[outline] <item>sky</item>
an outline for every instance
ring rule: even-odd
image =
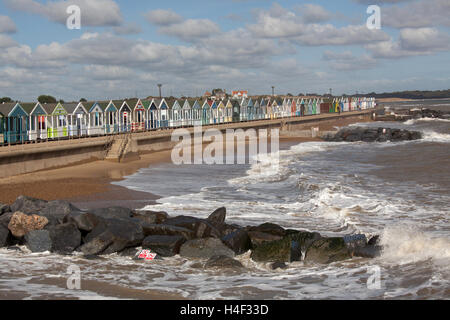
[[[65,0],[0,0],[0,96],[7,96],[20,101],[35,101],[40,94],[48,94],[67,101],[117,99],[133,97],[145,97],[158,94],[157,83],[163,84],[163,96],[197,96],[216,88],[222,88],[229,92],[233,90],[248,90],[250,94],[270,94],[273,85],[277,94],[323,93],[344,94],[414,90],[441,90],[450,88],[450,0],[337,0],[333,1],[205,0]],[[366,22],[371,15],[367,10],[373,3],[380,7],[381,29],[369,29]],[[67,8],[72,5],[80,7],[81,21],[80,29],[69,29]]]

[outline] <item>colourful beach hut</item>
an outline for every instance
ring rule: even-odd
[[[163,98],[159,106],[159,127],[162,128],[168,128],[169,126],[169,106],[165,98]]]
[[[168,99],[167,101],[169,108],[169,127],[181,127],[182,125],[182,107],[180,103],[177,99]]]
[[[192,106],[191,101],[193,101],[189,99],[185,99],[182,108],[182,126],[184,127],[193,125],[192,124]]]
[[[105,125],[105,132],[106,134],[110,134],[119,132],[119,128],[118,123],[119,122],[118,115],[118,110],[113,101],[111,99],[110,101],[106,101],[98,102],[100,106],[104,113]]]
[[[202,125],[208,125],[210,124],[211,112],[211,105],[209,104],[207,99],[206,99],[202,101],[201,100],[202,108]]]
[[[202,114],[203,112],[202,107],[202,103],[201,99],[200,101],[196,99],[191,105],[192,107],[192,125],[195,126],[201,126],[202,124]]]
[[[228,123],[229,123],[233,121],[233,104],[231,99],[227,100],[225,112],[226,112],[226,117],[225,122]]]
[[[231,103],[232,103],[233,107],[232,122],[240,122],[241,116],[241,106],[239,101],[235,99],[233,99]]]
[[[161,103],[161,100],[157,99],[152,99],[150,106],[147,112],[148,112],[148,128],[151,129],[156,129],[160,127],[159,114],[159,107]]]
[[[248,98],[247,107],[247,115],[246,119],[247,121],[251,121],[254,120],[255,116],[254,117],[255,112],[254,103],[252,98]]]
[[[0,104],[0,114],[2,114],[3,121],[3,141],[6,143],[17,143],[26,141],[29,139],[27,130],[29,123],[29,116],[28,114],[19,103],[15,102],[10,103],[6,103]]]
[[[47,114],[47,134],[49,139],[60,138],[68,137],[68,127],[67,116],[68,114],[64,107],[61,103],[53,103],[49,104],[41,104]]]
[[[260,106],[260,102],[257,100],[255,100],[254,103],[254,116],[253,120],[260,120],[262,115],[261,107]]]
[[[262,98],[259,105],[260,107],[261,112],[260,117],[260,119],[267,119],[267,100],[263,98]]]
[[[146,118],[145,120],[146,114],[146,110],[144,105],[140,98],[135,103],[134,107],[132,106],[134,101],[135,100],[133,100],[129,102],[129,106],[133,108],[133,114],[132,118],[131,129],[133,132],[136,131],[141,131],[145,130],[146,125],[145,127]]]
[[[87,117],[87,127],[88,135],[93,136],[99,135],[103,135],[105,133],[104,126],[104,115],[103,110],[98,102],[87,102],[83,104],[88,112]]]
[[[88,122],[89,112],[85,107],[83,103],[79,102],[80,103],[64,103],[64,107],[68,114],[67,115],[68,124],[69,136],[84,136],[88,135]]]
[[[42,107],[39,102],[37,103],[19,103],[22,107],[29,116],[28,126],[27,130],[28,134],[28,140],[32,141],[43,140],[47,139],[46,118],[47,118],[46,111]]]
[[[243,98],[240,102],[240,121],[247,121],[248,114],[247,109],[249,101],[249,99],[247,98]]]
[[[127,132],[131,131],[132,115],[132,107],[126,102],[128,101],[120,100],[113,100],[113,104],[118,108],[117,118],[117,128],[118,128],[117,132]]]

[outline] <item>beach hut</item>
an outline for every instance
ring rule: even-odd
[[[202,125],[208,125],[210,124],[211,114],[211,105],[208,100],[209,99],[204,99],[206,100],[201,101],[202,107]]]
[[[276,98],[275,101],[276,101],[275,108],[275,118],[277,119],[282,117],[283,99],[281,98]]]
[[[182,107],[182,126],[184,127],[193,125],[192,124],[192,106],[195,102],[195,100],[191,99],[185,99],[185,100]]]
[[[89,113],[82,102],[74,103],[64,103],[64,107],[67,112],[68,131],[68,135],[72,137],[75,136],[84,136],[88,135],[88,124],[87,126],[88,121]],[[88,106],[91,103],[87,103]],[[103,113],[101,109],[99,110]]]
[[[162,128],[168,128],[169,126],[169,106],[165,98],[163,98],[159,106],[159,127]]]
[[[15,102],[10,103],[6,103],[0,104],[0,114],[2,114],[3,122],[3,139],[5,143],[16,143],[23,142],[28,140],[28,134],[27,130],[29,123],[29,116],[28,114],[19,103]]]
[[[203,114],[202,105],[202,101],[200,100],[195,99],[193,104],[191,100],[192,112],[192,126],[201,126],[202,124],[202,112]]]
[[[241,116],[241,110],[240,112],[241,106],[239,100],[233,99],[231,103],[232,103],[233,108],[231,109],[233,110],[232,117],[232,122],[240,122]]]
[[[260,108],[260,119],[267,119],[267,100],[264,98],[262,98],[259,104]]]
[[[182,125],[182,107],[179,100],[171,98],[173,99],[167,99],[167,103],[169,107],[169,127],[181,127]]]
[[[22,107],[29,116],[28,126],[27,130],[28,134],[28,140],[32,141],[43,140],[47,139],[46,119],[47,117],[46,111],[42,107],[39,102],[37,103],[19,103]]]
[[[64,107],[61,103],[55,103],[47,104],[43,103],[45,104],[41,104],[47,114],[47,135],[49,139],[60,138],[68,137],[68,127],[67,116],[68,114]]]
[[[136,131],[144,131],[146,126],[146,110],[144,105],[141,99],[137,99],[135,104],[134,101],[136,100],[130,100],[128,101],[128,105],[132,108],[131,127],[131,131],[135,132]]]
[[[248,98],[247,107],[247,114],[246,119],[247,121],[251,121],[254,120],[254,116],[255,112],[253,99],[252,98]]]
[[[118,109],[117,116],[117,128],[118,128],[117,132],[127,132],[131,131],[132,115],[132,108],[136,105],[131,102],[132,107],[129,104],[126,100],[114,100],[113,103]]]
[[[246,121],[247,119],[248,114],[247,112],[247,108],[249,100],[248,98],[242,98],[240,101],[240,121]]]
[[[228,123],[232,122],[233,120],[233,105],[232,100],[228,99],[225,108],[225,122]]]
[[[87,117],[87,133],[89,136],[102,135],[105,133],[104,124],[104,114],[103,110],[98,102],[85,102],[83,104],[88,112]]]
[[[226,109],[225,104],[223,100],[219,100],[221,101],[217,101],[217,123],[225,123],[226,113]]]
[[[0,144],[4,144],[5,142],[5,134],[4,136],[5,128],[5,119],[4,115],[0,112]]]
[[[98,102],[100,106],[104,113],[105,127],[105,132],[106,134],[110,134],[119,132],[119,127],[118,110],[116,106],[112,100],[108,101],[104,101]]]
[[[147,116],[148,122],[148,129],[152,130],[156,129],[160,127],[159,120],[159,107],[161,103],[161,100],[157,99],[152,99],[151,103],[150,101],[150,106],[147,112],[148,114],[148,118]]]
[[[217,124],[218,122],[218,101],[208,100],[209,105],[210,103],[211,111],[210,124]]]
[[[253,120],[260,120],[261,118],[261,110],[260,103],[259,101],[255,99],[254,104],[254,115]]]

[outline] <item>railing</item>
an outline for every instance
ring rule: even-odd
[[[163,129],[172,129],[169,125],[169,120],[154,120],[152,124],[149,119],[147,121],[137,126],[132,124],[122,124],[104,125],[98,128],[95,128],[98,133],[94,134],[89,134],[89,130],[93,130],[93,128],[83,128],[79,130],[69,127],[65,129],[59,128],[56,134],[49,134],[49,130],[54,130],[49,128],[43,130],[45,138],[39,137],[40,133],[33,131],[10,132],[0,133],[0,146],[21,145],[19,144],[41,143],[51,141],[82,139],[105,136],[115,136],[124,134],[130,137],[132,132],[148,132],[157,131]],[[309,110],[305,108],[304,111],[300,109],[295,116],[283,116],[277,111],[268,112],[267,114],[261,115],[261,118],[245,119],[236,119],[233,121],[232,117],[227,117],[232,121],[215,123],[216,125],[221,124],[240,122],[271,120],[285,118],[300,118],[317,115],[315,114],[308,114]],[[180,120],[176,127],[192,127],[199,124],[208,125],[214,125],[210,119],[198,118],[200,119]],[[357,110],[341,111],[341,113],[357,111],[364,111],[358,108]],[[333,112],[321,112],[320,114],[334,113],[335,114],[340,113],[335,111]],[[36,135],[35,139],[30,138],[31,135]],[[374,108],[368,108],[363,110],[369,110]],[[155,128],[150,128],[153,124]]]

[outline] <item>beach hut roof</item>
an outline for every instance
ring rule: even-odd
[[[70,114],[73,114],[77,108],[80,104],[81,103],[65,103],[64,106],[65,110]]]
[[[51,115],[55,109],[59,104],[60,103],[45,103],[41,104],[41,105],[45,111],[46,111],[48,115]]]
[[[10,114],[16,107],[17,106],[21,107],[24,112],[26,112],[20,105],[20,104],[16,102],[12,102],[10,103],[4,103],[0,104],[0,112],[5,116],[9,116]]]
[[[146,100],[148,99],[144,100],[141,101],[144,108],[144,109],[148,110],[150,107],[152,100]]]
[[[37,103],[20,103],[20,104],[25,111],[26,113],[31,114],[34,108],[36,107]]]

